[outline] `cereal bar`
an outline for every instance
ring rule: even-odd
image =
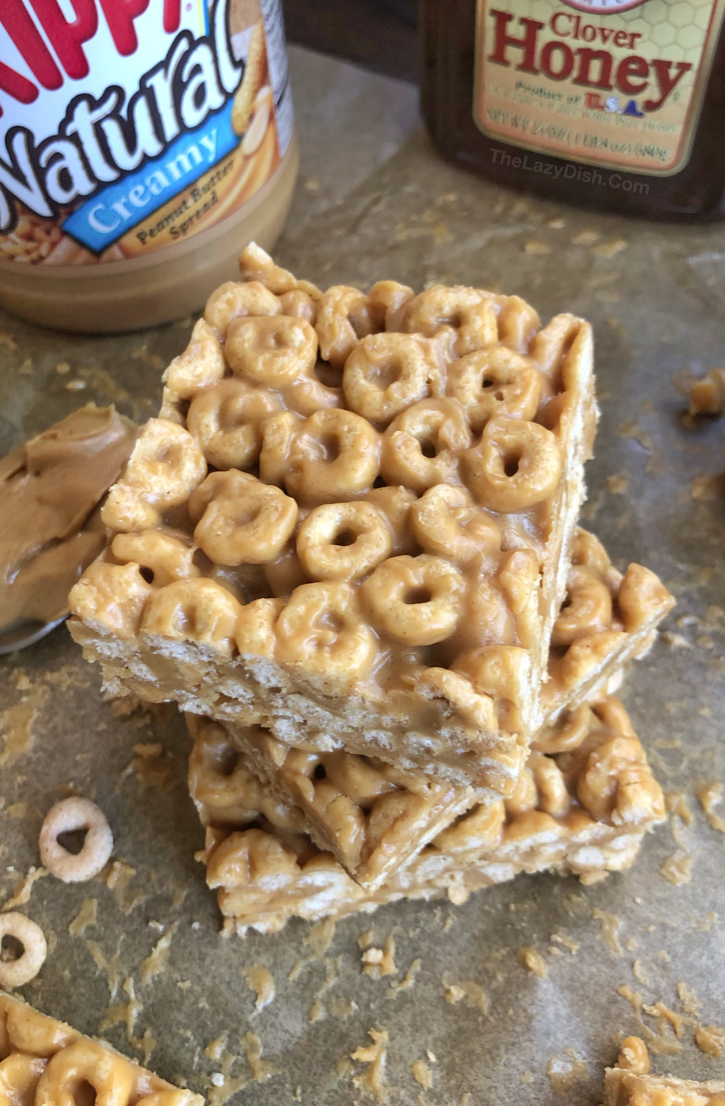
[[[575,874],[588,884],[632,864],[645,832],[665,819],[663,797],[621,702],[611,697],[591,707],[585,704],[570,714],[540,742],[539,748],[532,752],[511,797],[479,803],[454,821],[386,882],[372,891],[355,882],[331,853],[320,851],[307,833],[307,818],[299,807],[278,801],[243,764],[234,742],[221,724],[195,726],[196,746],[191,764],[191,791],[207,830],[207,845],[200,857],[207,865],[207,884],[217,891],[226,931],[243,934],[249,927],[265,932],[277,931],[292,916],[314,919],[371,910],[402,898],[427,899],[446,896],[454,903],[464,903],[471,891],[514,878],[518,873],[546,871]]]
[[[639,564],[631,563],[623,576],[611,563],[599,539],[579,528],[574,540],[565,601],[554,624],[548,660],[548,678],[541,690],[541,724],[545,726],[555,721],[565,709],[575,708],[587,700],[599,698],[606,693],[611,681],[628,661],[644,656],[654,642],[656,627],[676,602],[654,573]]]
[[[152,700],[176,699],[185,710],[244,725],[262,725],[290,746],[327,752],[334,745],[457,784],[512,791],[537,719],[552,627],[564,595],[578,510],[584,494],[583,463],[591,453],[595,426],[591,328],[573,315],[558,315],[542,329],[535,311],[521,299],[464,287],[432,286],[419,294],[390,280],[376,283],[368,294],[343,285],[320,291],[276,266],[264,252],[252,246],[241,257],[242,282],[225,284],[212,295],[187,349],[166,371],[162,418],[149,420],[121,481],[113,489],[102,515],[114,539],[105,560],[94,565],[72,592],[72,634],[103,667],[107,689]]]
[[[710,1081],[702,1082],[678,1079],[671,1076],[657,1076],[649,1074],[649,1056],[645,1043],[639,1037],[628,1037],[623,1041],[617,1066],[605,1070],[605,1092],[603,1106],[725,1106],[725,1081]]]
[[[308,752],[283,745],[262,728],[222,724],[188,713],[187,724],[196,741],[190,764],[191,788],[205,821],[233,822],[241,779],[246,779],[250,767],[256,778],[246,784],[253,808],[278,799],[276,809],[294,807],[297,827],[307,833],[319,849],[331,853],[357,882],[373,891],[457,817],[476,803],[477,793],[472,787],[460,786],[401,771],[376,758],[365,757],[339,750],[329,753]],[[217,767],[228,761],[230,769],[241,760],[245,768],[229,780],[225,793],[232,797],[231,811],[213,801],[218,817],[212,816],[202,795],[211,770],[212,779],[218,774]]]
[[[188,1090],[178,1089],[115,1051],[111,1047],[84,1036],[69,1026],[37,1012],[22,1001],[0,992],[0,1101],[27,1106],[64,1102],[86,1101],[85,1089],[89,1091],[88,1100],[122,1106],[201,1106],[205,1100]]]

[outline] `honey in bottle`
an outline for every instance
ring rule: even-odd
[[[433,140],[443,155],[499,183],[574,204],[653,219],[705,221],[725,217],[725,0],[421,0],[422,63],[422,109]]]

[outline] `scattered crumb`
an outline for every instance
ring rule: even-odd
[[[601,935],[604,942],[613,954],[619,957],[623,956],[623,950],[618,937],[618,934],[621,923],[620,919],[615,915],[596,908],[592,912],[593,919],[601,921]]]
[[[674,886],[679,886],[689,883],[692,877],[691,871],[693,860],[693,856],[681,850],[679,850],[667,859],[660,869],[660,873]]]
[[[227,1034],[223,1032],[221,1036],[211,1041],[204,1051],[207,1058],[220,1063],[221,1070],[213,1073],[210,1077],[211,1089],[209,1093],[209,1106],[223,1106],[234,1095],[247,1086],[248,1082],[247,1076],[232,1076],[232,1069],[237,1060],[236,1056],[226,1050]]]
[[[91,899],[85,899],[79,912],[69,925],[68,930],[69,934],[73,937],[79,937],[84,933],[86,929],[97,925],[97,911],[98,903],[96,898]]]
[[[358,944],[361,950],[364,950],[372,944],[374,938],[373,929],[368,929],[361,934],[358,938]]]
[[[0,768],[5,768],[30,751],[35,737],[34,726],[38,716],[50,693],[49,688],[42,683],[31,684],[18,689],[25,692],[18,703],[0,712],[0,739],[2,739],[2,751],[0,751]]]
[[[99,1034],[120,1023],[125,1026],[127,1039],[132,1046],[142,1051],[146,1051],[141,1039],[136,1036],[134,1032],[136,1022],[143,1005],[136,996],[133,978],[127,977],[123,984],[123,989],[127,997],[127,1003],[111,1004],[99,1026]],[[146,1048],[153,1048],[155,1042],[147,1042]]]
[[[368,1033],[372,1040],[372,1044],[358,1047],[351,1055],[351,1059],[366,1064],[366,1069],[363,1073],[353,1076],[353,1083],[355,1087],[373,1095],[379,1103],[387,1100],[387,1084],[385,1072],[388,1038],[388,1032],[383,1029],[370,1029]]]
[[[575,955],[580,947],[580,944],[566,934],[553,934],[550,941],[561,944],[569,950],[572,955]]]
[[[64,386],[65,390],[73,392],[84,390],[87,386],[86,381],[77,378],[67,382]]]
[[[178,926],[178,921],[170,926],[166,933],[161,937],[154,947],[151,953],[141,964],[141,984],[146,984],[162,973],[168,961],[170,944]]]
[[[431,1070],[424,1060],[418,1059],[411,1064],[411,1071],[415,1079],[423,1089],[430,1089],[433,1084],[433,1079]]]
[[[561,1056],[552,1056],[547,1064],[546,1072],[554,1092],[560,1096],[567,1095],[575,1083],[588,1080],[589,1076],[587,1067],[583,1058],[571,1048],[566,1048]]]
[[[422,960],[415,957],[402,980],[393,982],[389,987],[386,993],[386,999],[394,999],[400,992],[413,988],[416,977],[422,965]]]
[[[692,481],[690,494],[692,498],[696,500],[711,501],[716,500],[721,497],[723,490],[723,477],[719,474],[702,473],[695,476]]]
[[[682,1039],[684,1026],[687,1020],[683,1015],[671,1009],[661,1001],[651,1005],[643,1004],[643,1009],[648,1015],[657,1019],[660,1023],[660,1032],[664,1027],[666,1022],[673,1028],[678,1039]]]
[[[649,986],[649,981],[639,960],[635,960],[632,966],[632,972],[636,979],[645,986]]]
[[[248,988],[256,994],[256,1000],[253,1015],[258,1013],[272,1002],[275,996],[275,984],[271,973],[263,966],[256,964],[246,970],[245,979]]]
[[[260,1039],[254,1032],[247,1031],[242,1038],[241,1042],[245,1050],[247,1061],[252,1071],[253,1077],[256,1082],[265,1081],[278,1072],[274,1065],[269,1062],[262,1060],[262,1047]]]
[[[40,879],[50,874],[44,867],[37,867],[32,866],[27,875],[21,878],[16,884],[14,888],[12,897],[4,903],[1,909],[4,911],[8,910],[12,910],[29,902],[34,885]]]
[[[548,978],[548,968],[541,954],[534,947],[522,947],[518,949],[517,957],[522,966],[532,973],[543,979]]]
[[[611,494],[619,495],[626,494],[629,486],[630,478],[628,474],[618,474],[607,477],[607,491]]]
[[[715,808],[723,801],[723,783],[718,781],[710,781],[696,789],[696,794],[711,827],[721,833],[725,833],[725,820],[717,813]]]
[[[725,1047],[725,1029],[721,1027],[710,1025],[712,1026],[698,1026],[694,1032],[694,1038],[698,1048],[704,1053],[719,1059],[723,1055],[723,1051]]]
[[[333,918],[328,918],[323,921],[313,926],[304,939],[304,944],[312,949],[313,957],[321,960],[327,952],[333,939],[335,931],[335,922]]]
[[[204,1054],[213,1061],[219,1061],[221,1058],[227,1046],[228,1040],[228,1033],[225,1031],[218,1037],[209,1042],[204,1051]]]
[[[133,750],[136,755],[130,762],[127,771],[132,772],[143,790],[154,787],[167,794],[176,787],[178,783],[169,764],[163,760],[164,751],[162,743],[141,743],[133,746]]]
[[[358,1012],[359,1008],[357,1004],[354,1000],[337,995],[333,995],[328,1002],[328,1009],[331,1016],[342,1021]]]
[[[490,1007],[490,997],[481,985],[473,981],[465,981],[455,984],[448,983],[444,977],[443,984],[445,1001],[451,1004],[456,1004],[464,1000],[468,1006],[475,1007],[485,1014],[488,1014]]]
[[[689,412],[690,416],[709,415],[714,416],[721,415],[725,406],[725,368],[714,368],[703,378],[689,382]]]
[[[628,247],[628,243],[623,238],[615,238],[609,241],[601,243],[593,247],[592,253],[610,259]]]
[[[100,945],[92,940],[86,939],[85,944],[98,969],[105,973],[111,999],[115,998],[125,974],[120,958],[120,942],[116,952],[109,957],[107,957]]]
[[[530,240],[525,243],[524,250],[528,255],[546,255],[551,253],[551,247],[547,244],[543,242],[535,240]]]
[[[126,899],[126,891],[130,882],[137,874],[136,869],[120,860],[115,860],[100,878],[105,878],[106,885],[112,891],[118,907],[127,916],[148,897],[140,893],[132,898]]]
[[[19,375],[27,376],[32,375],[33,371],[33,365],[32,358],[28,357],[23,361],[18,370]]]
[[[533,1085],[534,1081],[534,1074],[528,1070],[519,1076],[519,1080],[522,1084],[527,1085]]]
[[[586,245],[591,244],[597,241],[599,237],[599,233],[593,230],[584,230],[575,235],[571,240],[574,245]]]
[[[133,359],[141,360],[157,371],[163,370],[167,363],[157,354],[148,353],[147,344],[143,344],[133,351],[131,355]]]
[[[65,375],[70,371],[71,367],[70,363],[66,361],[63,361],[56,364],[55,369],[56,373],[60,375]]]
[[[698,1016],[701,1010],[701,1003],[693,989],[689,985],[684,982],[677,983],[677,992],[685,1013]]]
[[[365,950],[362,957],[363,963],[362,973],[375,979],[395,974],[398,970],[394,962],[395,944],[392,931],[385,943],[384,949],[372,947]]]
[[[619,425],[617,432],[621,438],[636,440],[643,448],[649,452],[654,451],[654,444],[651,435],[642,429],[636,421],[631,420]]]
[[[669,631],[661,631],[660,635],[666,644],[673,648],[692,648],[692,645],[683,635]]]
[[[670,814],[679,818],[685,826],[691,826],[693,819],[693,815],[688,802],[685,792],[672,790],[665,792],[665,800],[667,809]]]
[[[658,959],[665,963],[670,963],[671,959],[670,955],[663,948],[656,953]]]

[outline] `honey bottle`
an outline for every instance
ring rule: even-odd
[[[725,0],[421,0],[422,62],[422,109],[433,141],[447,157],[499,183],[577,205],[653,219],[705,221],[725,217]]]

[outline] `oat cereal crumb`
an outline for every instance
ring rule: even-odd
[[[721,833],[725,833],[725,819],[717,813],[716,809],[723,800],[723,783],[718,781],[710,781],[696,789],[696,794],[710,826]]]
[[[704,1053],[719,1059],[723,1054],[725,1047],[725,1028],[717,1026],[711,1025],[709,1026],[698,1026],[694,1032],[695,1041],[699,1049]]]
[[[275,983],[271,974],[263,965],[256,964],[247,969],[245,979],[248,988],[256,994],[256,1000],[253,1014],[257,1014],[272,1002],[275,996]]]
[[[614,914],[595,908],[592,914],[593,918],[601,922],[601,938],[613,954],[619,957],[623,956],[623,950],[619,940],[618,934],[621,924],[621,920]]]
[[[626,494],[629,486],[630,478],[628,474],[617,474],[607,477],[607,490],[610,494],[617,495],[621,495]]]
[[[351,1059],[365,1064],[366,1068],[363,1073],[353,1076],[353,1083],[355,1087],[374,1095],[377,1101],[383,1103],[387,1098],[387,1084],[385,1072],[388,1041],[388,1032],[383,1029],[371,1029],[367,1032],[372,1040],[372,1044],[359,1046],[351,1055]]]
[[[689,883],[692,877],[692,870],[693,856],[681,850],[678,850],[668,858],[660,868],[660,872],[662,876],[675,886],[680,886]]]
[[[431,1070],[425,1061],[421,1059],[418,1059],[411,1064],[411,1071],[414,1078],[423,1089],[430,1089],[433,1084],[433,1079]]]
[[[520,964],[530,972],[542,979],[548,978],[548,968],[542,956],[534,947],[520,947],[517,954]]]
[[[362,957],[363,965],[362,972],[371,978],[376,979],[395,974],[398,970],[394,962],[395,944],[392,931],[386,941],[383,949],[372,947],[365,950]]]
[[[546,1068],[546,1072],[554,1092],[560,1096],[568,1095],[575,1084],[589,1079],[588,1068],[583,1058],[573,1048],[566,1048],[562,1055],[551,1057]]]

